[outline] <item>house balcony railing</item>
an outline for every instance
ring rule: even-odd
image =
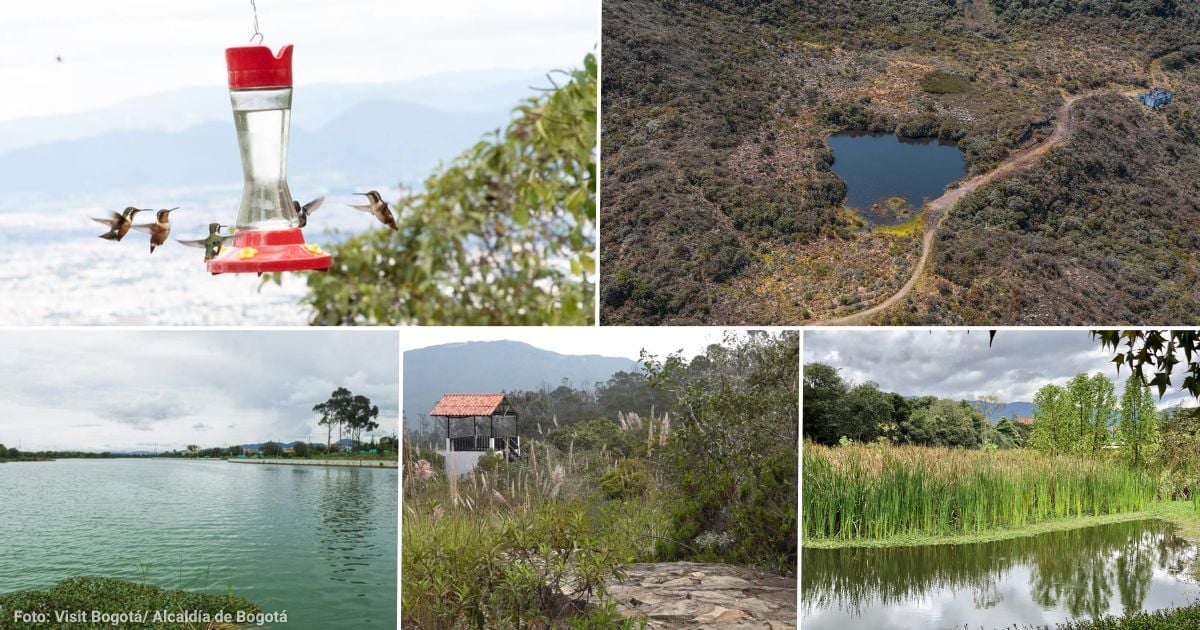
[[[520,451],[520,440],[519,436],[488,437],[484,436],[449,437],[449,452],[510,451],[519,457]]]

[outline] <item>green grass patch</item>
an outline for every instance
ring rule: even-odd
[[[1074,621],[1060,624],[1055,627],[1056,630],[1200,630],[1200,603],[1170,610],[1151,612],[1136,612],[1119,617],[1113,616],[1105,616],[1097,619]],[[1032,630],[1035,626],[1022,626]]]
[[[935,94],[955,94],[967,92],[971,90],[971,83],[967,78],[957,75],[940,71],[934,71],[927,74],[921,79],[920,84],[921,89],[925,92]]]
[[[876,227],[875,230],[878,233],[901,238],[924,235],[926,225],[923,212],[917,214],[910,220],[900,224],[892,226],[884,226]]]
[[[245,615],[256,615],[262,611],[253,603],[230,593],[220,595],[165,589],[151,585],[100,577],[73,577],[65,580],[47,590],[16,592],[0,596],[0,627],[18,629],[28,628],[49,629],[79,628],[90,623],[56,621],[56,612],[74,612],[85,611],[90,616],[93,610],[110,616],[139,611],[149,611],[150,618],[143,623],[111,621],[96,626],[124,628],[188,629],[199,627],[212,628],[236,628],[243,624],[218,622],[200,624],[184,621],[153,622],[154,611],[166,611],[171,614],[181,614],[196,611],[207,615],[214,620],[227,614],[235,621],[239,612]],[[27,623],[13,620],[14,610],[46,615],[47,623]]]
[[[858,544],[864,541],[901,539],[928,542],[928,538],[984,534],[994,529],[1018,529],[1058,519],[1122,514],[1145,511],[1155,502],[1155,484],[1149,476],[1114,463],[1064,456],[1053,457],[1027,451],[992,451],[918,447],[884,447],[855,445],[833,448],[806,443],[803,452],[802,535],[806,544],[826,539]]]

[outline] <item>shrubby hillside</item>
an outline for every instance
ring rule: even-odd
[[[1016,304],[994,304],[971,293],[983,285],[1045,296],[1062,296],[1064,281],[1017,274],[1034,257],[1069,256],[1056,262],[1097,283],[1126,285],[1119,300],[1059,304],[1038,323],[1078,323],[1098,316],[1105,321],[1164,322],[1197,299],[1196,284],[1185,281],[1200,269],[1187,242],[1170,239],[1153,253],[1127,242],[1170,235],[1196,211],[1190,179],[1169,174],[1196,172],[1188,142],[1197,80],[1200,6],[1171,0],[908,0],[758,1],[608,0],[604,5],[601,319],[608,324],[795,323],[855,312],[894,293],[912,273],[922,226],[890,232],[872,229],[844,207],[845,185],[831,170],[833,156],[823,138],[833,131],[859,129],[952,140],[962,149],[974,175],[1048,136],[1064,94],[1111,94],[1084,102],[1080,137],[1058,151],[1051,169],[1032,169],[996,186],[1020,186],[1056,203],[1044,207],[1041,226],[989,223],[986,235],[962,207],[944,228],[958,249],[987,257],[988,264],[963,267],[945,241],[938,242],[932,282],[927,277],[910,300],[882,319],[907,321],[1016,322],[1028,319]],[[1128,97],[1134,90],[1165,83],[1178,93],[1175,104],[1152,114]],[[1048,250],[1040,240],[1059,238],[1044,226],[1068,224],[1103,205],[1099,224]],[[1138,282],[1166,300],[1153,303],[1130,288]],[[1081,179],[1063,180],[1047,174],[1077,169]],[[1073,196],[1073,183],[1086,181],[1088,195]],[[1121,173],[1087,166],[1098,162],[1115,168],[1128,161]],[[1119,265],[1106,253],[1120,248]]]

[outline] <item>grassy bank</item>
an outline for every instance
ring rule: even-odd
[[[806,443],[803,455],[802,535],[807,545],[842,543],[860,545],[876,541],[905,541],[909,544],[923,544],[958,537],[961,542],[983,540],[997,529],[1036,533],[1055,520],[1117,517],[1150,510],[1156,494],[1152,480],[1141,473],[1112,464],[1071,457],[1052,457],[1026,451],[976,451],[922,447],[879,447],[856,445],[832,448]]]
[[[1170,610],[1151,612],[1139,612],[1119,617],[1107,616],[1098,619],[1077,621],[1060,624],[1054,630],[1200,630],[1200,602],[1193,605]],[[1037,627],[1027,626],[1031,630]]]
[[[261,610],[253,603],[230,593],[217,595],[165,589],[150,585],[99,577],[72,577],[44,591],[25,591],[0,595],[0,628],[22,629],[26,628],[57,629],[88,627],[179,629],[209,628],[214,629],[233,629],[249,624],[214,620],[227,615],[236,622],[238,615],[257,615]],[[166,619],[156,622],[153,617],[157,611],[166,611],[169,615],[202,614],[215,621],[205,622]],[[26,621],[13,619],[15,610],[42,616],[45,621]],[[55,613],[80,613],[90,616],[85,620],[59,620]],[[148,615],[145,620],[122,619],[121,614],[141,611]],[[108,616],[98,623],[92,623],[91,610]]]

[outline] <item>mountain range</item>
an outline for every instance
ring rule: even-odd
[[[444,393],[493,393],[503,391],[530,390],[545,386],[556,387],[564,381],[572,387],[588,387],[608,380],[615,372],[639,370],[637,362],[631,359],[593,355],[568,355],[537,348],[523,342],[509,341],[490,341],[444,344],[405,352],[403,359],[404,386],[403,393],[403,415],[406,421],[416,421],[430,411]]]
[[[987,419],[993,423],[997,422],[1002,418],[1007,418],[1011,419],[1015,417],[1027,418],[1031,418],[1036,407],[1035,403],[1029,402],[1012,402],[1004,404],[996,410],[987,415]],[[982,405],[987,404],[977,400],[964,401],[978,409],[982,409]]]

